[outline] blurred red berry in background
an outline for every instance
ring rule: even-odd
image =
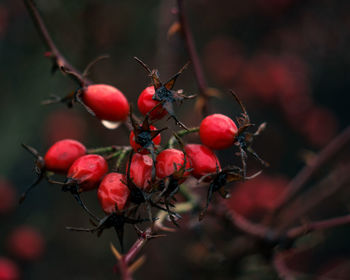
[[[337,120],[335,116],[331,111],[326,108],[314,106],[311,110],[310,109],[304,119],[303,126],[303,132],[312,145],[318,147],[322,147],[328,143],[336,134],[338,126]]]
[[[5,5],[1,4],[0,7],[0,39],[5,36],[8,27],[9,17],[9,12]]]
[[[231,193],[231,197],[225,201],[228,210],[232,210],[248,218],[255,219],[261,219],[266,214],[274,209],[275,209],[277,200],[283,195],[284,190],[288,183],[286,178],[278,176],[273,176],[261,175],[256,178],[237,184],[233,189]]]
[[[0,214],[6,214],[10,212],[16,207],[17,203],[17,192],[16,190],[10,182],[2,178],[0,178]]]
[[[75,111],[67,109],[60,109],[62,110],[57,110],[50,113],[46,120],[45,124],[44,131],[46,138],[46,142],[51,145],[59,140],[66,139],[66,138],[70,139],[74,139],[82,142],[85,138],[87,130],[87,125],[83,118],[80,114]]]
[[[0,280],[17,280],[20,278],[20,274],[18,266],[12,261],[6,258],[2,257],[0,257]]]
[[[29,226],[24,225],[18,227],[11,232],[7,240],[7,247],[10,253],[14,256],[20,259],[27,261],[34,261],[40,258],[44,254],[45,248],[45,242],[44,238],[40,232],[36,228]]]
[[[204,63],[206,67],[214,79],[220,84],[230,86],[241,70],[242,66],[244,62],[244,58],[241,53],[241,45],[237,42],[228,37],[218,37],[211,41],[205,46],[204,51]]]

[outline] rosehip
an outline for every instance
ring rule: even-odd
[[[212,149],[218,150],[227,148],[233,145],[236,135],[238,130],[236,125],[233,120],[226,116],[221,114],[212,114],[203,119],[201,123],[199,132],[202,143]]]
[[[152,170],[153,166],[153,161],[149,156],[136,153],[135,153],[132,158],[130,166],[130,178],[136,186],[140,188],[141,189],[145,189],[149,186],[149,182],[151,179]],[[127,164],[127,168],[128,170],[128,166]]]
[[[116,88],[112,86],[103,84],[93,84],[84,89],[82,97],[84,104],[88,106],[95,114],[98,118],[102,120],[113,121],[124,121],[127,117],[129,113],[129,105],[128,101],[122,92]]]
[[[143,154],[148,154],[151,152],[147,149],[145,148],[141,148],[143,147],[152,141],[154,145],[159,145],[161,141],[161,135],[159,134],[154,138],[151,141],[151,135],[148,131],[142,132],[141,132],[137,138],[136,140],[134,131],[131,131],[129,139],[130,143],[130,144],[136,153],[137,152]],[[150,131],[155,131],[157,130],[155,126],[150,125]],[[140,145],[141,142],[141,144],[145,143],[145,145]]]
[[[125,175],[118,173],[108,173],[102,181],[98,189],[98,198],[103,209],[107,214],[111,214],[115,212],[117,207],[119,211],[123,210],[127,202],[130,192],[128,188],[122,181],[126,181]]]
[[[22,226],[17,228],[12,232],[8,238],[7,242],[7,246],[11,254],[18,258],[28,261],[33,261],[39,259],[43,255],[45,248],[45,244],[44,239],[39,231],[34,228],[30,226]]]
[[[186,166],[183,166],[185,161],[185,157],[183,152],[179,150],[175,149],[167,149],[159,153],[156,160],[156,174],[158,178],[162,179],[168,176],[172,175],[176,172],[182,170],[180,169],[184,170],[182,177],[185,178],[189,176],[189,172],[185,170],[190,168],[190,162],[189,162],[186,157]]]
[[[99,155],[91,154],[89,155],[85,155],[81,157],[74,161],[74,162],[69,169],[67,176],[69,179],[73,179],[79,186],[79,188],[85,191],[90,190],[96,187],[101,180],[108,171],[108,165],[105,159]]]
[[[203,145],[197,144],[189,144],[185,146],[185,150],[186,154],[190,161],[192,169],[191,173],[194,177],[198,179],[205,175],[209,173],[214,173],[221,170],[220,164],[218,159],[212,150]]]
[[[2,257],[0,257],[0,279],[3,280],[17,280],[21,277],[18,275],[20,275],[18,266],[12,261],[6,258]]]
[[[0,214],[4,214],[8,213],[14,209],[17,203],[16,198],[17,194],[15,189],[10,182],[7,181],[1,178],[0,179]]]
[[[86,153],[86,149],[84,145],[77,141],[69,139],[65,139],[60,141],[59,141],[52,145],[47,152],[44,157],[46,169],[51,171],[63,173],[67,172],[70,167],[75,160],[82,156]]]
[[[138,99],[138,108],[140,112],[144,115],[145,115],[150,111],[156,106],[159,104],[159,101],[153,99],[153,97],[155,93],[154,86],[149,86],[142,91]],[[153,119],[162,119],[167,113],[167,112],[163,107],[159,107],[155,109],[150,113],[150,118]]]

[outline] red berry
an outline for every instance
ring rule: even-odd
[[[136,142],[135,135],[134,131],[131,131],[129,139],[130,144],[136,153],[137,152],[143,154],[148,154],[150,153],[148,149],[144,148],[142,148],[142,146]],[[161,136],[159,133],[156,137],[149,141],[150,144],[152,140],[155,146],[160,145],[161,140]],[[150,131],[153,131],[157,130],[155,126],[150,125]],[[148,140],[146,139],[141,139],[141,143],[144,140]],[[149,134],[148,132],[144,132],[144,133],[148,133]],[[151,137],[150,134],[149,137]],[[146,144],[148,144],[147,141]]]
[[[144,115],[145,115],[150,111],[157,105],[159,104],[159,101],[153,99],[153,97],[155,93],[154,86],[149,86],[142,91],[138,99],[138,108],[140,112]],[[150,114],[150,118],[153,119],[160,119],[164,117],[167,113],[167,111],[160,106],[153,110]]]
[[[156,159],[156,173],[157,177],[161,179],[171,175],[175,172],[178,171],[183,168],[184,162],[185,157],[183,152],[179,150],[175,149],[167,149],[159,153]],[[190,163],[187,158],[185,169],[190,169]],[[183,176],[185,179],[188,175],[189,177],[189,172],[185,172]]]
[[[28,261],[33,261],[39,259],[43,254],[45,250],[45,242],[43,237],[39,231],[33,227],[29,226],[20,226],[13,231],[10,235],[7,241],[7,246],[11,254],[18,258]]]
[[[233,120],[226,116],[221,114],[212,114],[203,119],[201,123],[199,132],[202,143],[212,149],[218,150],[227,148],[233,145],[234,141],[236,135],[238,130],[236,125]]]
[[[116,205],[120,212],[123,210],[127,202],[130,191],[126,185],[122,181],[126,182],[125,174],[117,173],[108,173],[102,181],[98,189],[98,198],[103,209],[108,215],[116,211]]]
[[[85,155],[81,157],[74,161],[68,172],[67,177],[76,180],[80,188],[85,191],[90,190],[96,187],[101,180],[108,171],[108,165],[105,159],[99,155],[92,154],[88,155]]]
[[[192,170],[191,173],[195,178],[200,178],[205,175],[209,173],[215,173],[218,167],[220,172],[221,169],[220,164],[218,159],[212,150],[203,145],[197,144],[189,144],[185,146],[185,151],[191,163]]]
[[[0,257],[0,280],[18,280],[20,277],[19,269],[17,265],[12,261],[6,258],[2,257]]]
[[[87,87],[84,91],[82,97],[84,103],[95,113],[98,118],[102,120],[115,121],[124,121],[128,117],[129,111],[129,105],[128,101],[122,92],[113,86],[101,84],[95,84]]]
[[[45,155],[44,159],[46,168],[51,171],[63,173],[66,173],[74,161],[78,158],[82,156],[86,153],[86,149],[84,145],[77,141],[69,139],[65,139],[57,142],[51,146]]]
[[[14,209],[17,204],[17,197],[16,199],[17,194],[15,188],[7,181],[1,178],[0,179],[0,214],[4,214],[8,213]]]
[[[149,185],[149,181],[151,180],[151,176],[153,165],[153,161],[149,156],[136,153],[136,154],[133,155],[132,160],[130,166],[130,177],[135,185],[141,189],[146,189]]]

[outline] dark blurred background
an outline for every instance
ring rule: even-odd
[[[221,112],[233,118],[241,112],[227,90],[234,89],[246,105],[252,121],[256,123],[267,122],[267,129],[255,144],[255,150],[272,165],[265,173],[269,176],[279,176],[287,180],[293,177],[304,164],[306,156],[320,150],[349,124],[349,74],[350,2],[345,0],[268,0],[222,1],[195,0],[185,1],[186,10],[209,86],[220,90],[220,97],[209,99],[209,113]],[[128,135],[124,129],[108,130],[79,106],[69,110],[62,104],[47,106],[39,105],[52,94],[63,96],[76,89],[76,84],[58,72],[52,76],[50,60],[44,57],[45,48],[22,2],[18,0],[0,0],[0,143],[1,149],[0,172],[2,183],[19,194],[34,180],[33,159],[19,144],[24,143],[33,146],[43,154],[50,145],[59,139],[72,138],[82,141],[88,147],[95,147],[128,143]],[[133,60],[133,56],[141,57],[151,68],[158,68],[164,81],[174,73],[189,59],[180,35],[167,36],[168,29],[177,18],[173,11],[177,3],[172,0],[123,1],[65,0],[36,0],[37,4],[52,36],[58,47],[70,62],[81,70],[92,60],[102,54],[109,54],[110,58],[100,62],[92,69],[90,78],[96,82],[114,85],[122,91],[136,108],[137,96],[150,82],[143,69]],[[95,235],[67,232],[65,226],[88,226],[88,219],[69,195],[46,183],[41,183],[21,206],[0,214],[0,256],[16,261],[23,279],[117,279],[112,271],[115,261],[110,249],[110,242],[118,244],[113,231],[106,232],[98,240]],[[150,243],[146,248],[147,262],[136,274],[137,279],[273,279],[277,277],[268,262],[255,255],[232,261],[223,249],[232,238],[232,229],[213,220],[196,227],[183,226],[181,231]],[[12,252],[9,243],[11,232],[23,225],[33,227],[40,233],[42,254],[34,260],[23,260]],[[346,227],[332,233],[339,244],[327,244],[339,258],[348,258],[350,243],[346,239],[350,230]],[[194,100],[176,108],[178,117],[189,126],[200,125],[200,116],[193,111]],[[191,65],[178,80],[176,88],[183,88],[186,94],[198,93]],[[345,197],[327,205],[341,204],[338,214],[347,212],[350,205]],[[100,209],[94,191],[83,196],[94,209]],[[218,152],[223,165],[233,162],[226,152]],[[128,229],[126,243],[130,245],[137,235]],[[204,237],[199,232],[207,230],[207,223],[211,225],[208,235]],[[247,164],[254,170],[259,167],[253,160]],[[210,250],[216,252],[203,261],[203,257]],[[318,268],[313,268],[308,275],[316,275]]]

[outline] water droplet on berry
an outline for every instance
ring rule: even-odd
[[[120,126],[122,122],[115,122],[104,120],[101,121],[101,122],[103,126],[107,128],[108,129],[112,129],[110,130],[116,129]]]

